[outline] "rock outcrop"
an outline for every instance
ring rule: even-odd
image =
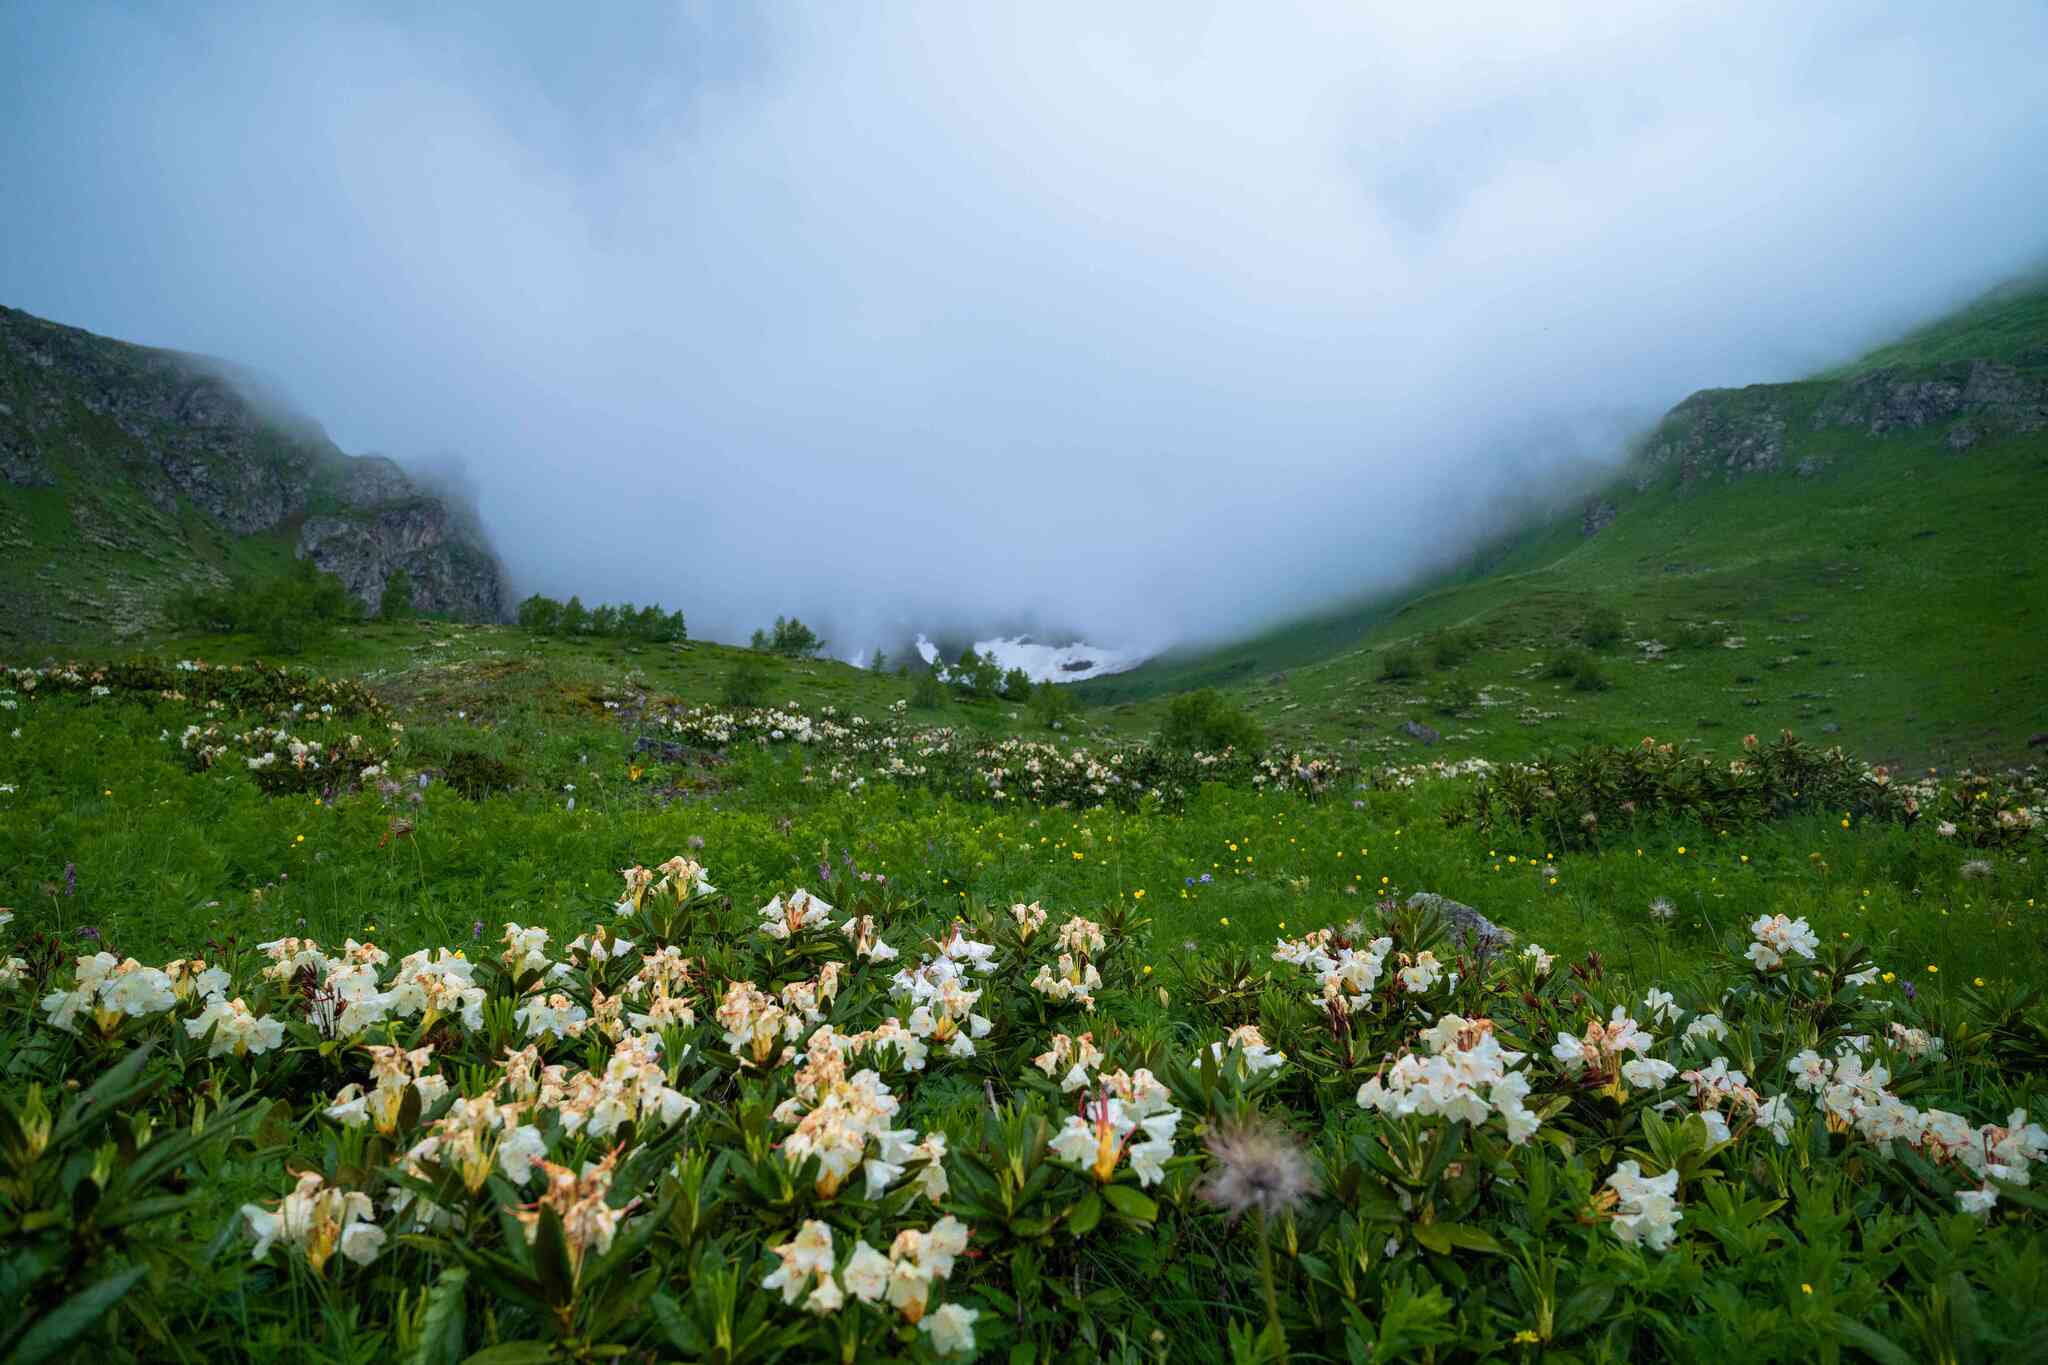
[[[498,567],[482,537],[456,509],[421,488],[389,458],[343,454],[315,421],[295,411],[252,371],[210,358],[132,345],[0,307],[0,580],[0,635],[49,642],[104,631],[122,635],[154,625],[158,605],[179,588],[225,584],[234,566],[295,553],[338,575],[366,605],[374,605],[391,570],[404,567],[413,579],[419,609],[492,619],[504,610]]]
[[[1847,430],[1871,437],[1892,437],[1945,428],[1942,445],[1960,455],[1995,437],[2048,430],[2048,374],[2039,368],[1979,359],[1918,367],[1888,366],[1840,379],[1700,391],[1671,410],[1643,445],[1632,481],[1640,492],[1674,467],[1681,486],[1714,479],[1733,479],[1784,470],[1811,478],[1829,467],[1831,456],[1799,451],[1802,436]]]

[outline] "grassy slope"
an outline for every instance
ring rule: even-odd
[[[1373,603],[1078,689],[1142,729],[1164,693],[1198,685],[1224,687],[1283,740],[1304,745],[1347,743],[1369,754],[1421,756],[1399,727],[1414,719],[1446,734],[1431,755],[1513,757],[1565,742],[1720,736],[1782,727],[1830,733],[1869,758],[1940,766],[2025,759],[2028,737],[2048,729],[2047,552],[2037,534],[2015,534],[2014,516],[2048,507],[2048,435],[2007,435],[1955,455],[1937,428],[1877,438],[1852,429],[1814,430],[1806,417],[1837,380],[1886,366],[1939,365],[1977,356],[2037,368],[2048,363],[2048,291],[2037,282],[2008,289],[1819,380],[1716,395],[1732,406],[1772,399],[1791,412],[1785,468],[1808,456],[1827,462],[1812,478],[1779,473],[1681,486],[1675,472],[1655,472],[1642,490],[1626,479],[1607,492],[1620,513],[1611,527],[1588,539],[1576,514],[1531,528],[1479,568],[1419,588],[1402,600]],[[1573,639],[1589,611],[1606,605],[1627,617],[1629,640],[1675,640],[1675,622],[1711,623],[1716,638],[1741,637],[1744,647],[1674,653],[1653,664],[1627,643],[1607,651],[1601,663],[1612,690],[1584,694],[1535,674]],[[1426,661],[1435,631],[1473,629],[1489,646],[1453,669],[1427,667],[1422,679],[1386,683],[1377,678],[1387,650],[1416,646]],[[1483,690],[1491,703],[1454,716],[1431,701],[1452,682]]]

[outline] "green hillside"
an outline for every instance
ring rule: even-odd
[[[494,617],[500,608],[497,566],[481,537],[459,512],[421,490],[388,458],[345,455],[310,418],[294,413],[252,372],[205,357],[128,344],[0,306],[0,643],[130,641],[160,625],[160,607],[175,590],[270,577],[301,555],[338,576],[356,597],[371,604],[391,570],[404,567],[416,583],[416,606],[457,615]]]
[[[1129,706],[1176,684],[1225,686],[1279,738],[1306,744],[1342,742],[1371,753],[1509,757],[1580,740],[1711,738],[1784,728],[1831,736],[1869,758],[1918,765],[2020,760],[2048,721],[2048,554],[2038,530],[2048,509],[2048,288],[2038,283],[1998,293],[1822,379],[1694,394],[1642,441],[1628,468],[1584,510],[1528,530],[1485,569],[1351,612],[1345,639],[1326,620],[1081,688],[1101,701]],[[1583,682],[1546,674],[1579,648],[1593,660]],[[1588,645],[1588,623],[1610,613],[1619,637]],[[1443,736],[1426,745],[1401,728],[1411,720]],[[1413,675],[1389,679],[1390,664],[1413,658]]]

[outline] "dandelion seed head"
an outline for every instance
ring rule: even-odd
[[[1217,1166],[1198,1188],[1202,1198],[1226,1211],[1232,1221],[1253,1210],[1269,1217],[1299,1209],[1317,1190],[1317,1182],[1309,1159],[1292,1134],[1270,1120],[1255,1118],[1221,1128],[1205,1144]]]

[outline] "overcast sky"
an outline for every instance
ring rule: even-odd
[[[822,621],[845,648],[909,624],[963,628],[1036,620],[1139,646],[1229,631],[1407,575],[1457,550],[1513,501],[1559,489],[1692,389],[1800,376],[2044,260],[2048,235],[2048,4],[1512,3],[724,4],[178,4],[13,0],[0,8],[0,302],[126,339],[226,356],[269,372],[350,451],[467,461],[497,544],[519,588],[680,605],[697,634],[734,639],[781,611]]]

